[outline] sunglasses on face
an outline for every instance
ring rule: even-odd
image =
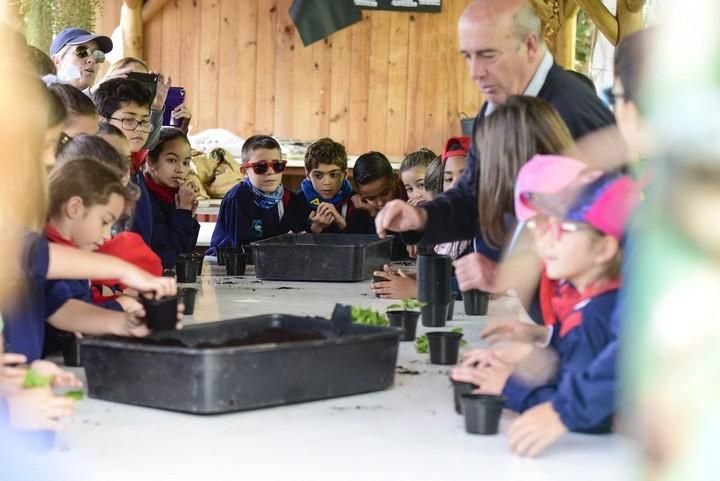
[[[252,168],[253,172],[258,175],[262,175],[267,174],[270,168],[275,173],[282,173],[285,169],[288,161],[282,160],[274,160],[269,162],[267,161],[262,161],[251,163],[244,164],[243,167],[248,168]]]
[[[94,56],[94,61],[99,64],[104,63],[105,59],[105,53],[98,49],[93,50],[89,47],[84,45],[80,45],[75,47],[74,52],[75,56],[80,59],[84,59],[92,55]]]

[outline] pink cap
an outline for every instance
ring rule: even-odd
[[[584,163],[572,158],[554,155],[536,155],[522,166],[518,174],[515,186],[515,211],[517,218],[521,221],[526,221],[539,213],[528,200],[527,193],[546,194],[553,194],[561,192],[572,184],[587,167]]]

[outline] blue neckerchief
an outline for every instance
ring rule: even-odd
[[[305,196],[307,202],[311,209],[316,210],[321,202],[327,202],[335,205],[340,204],[348,200],[352,193],[352,186],[348,180],[344,179],[338,192],[332,199],[328,200],[323,199],[313,186],[311,181],[307,178],[302,181],[301,186],[302,191]]]
[[[273,193],[267,193],[262,191],[256,187],[250,182],[249,178],[244,178],[243,183],[250,187],[253,195],[253,199],[256,205],[262,209],[271,209],[275,207],[278,202],[282,201],[284,194],[284,187],[281,183],[278,188]]]

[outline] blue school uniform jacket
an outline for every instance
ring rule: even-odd
[[[3,311],[5,351],[24,354],[29,362],[39,359],[42,355],[45,330],[46,309],[44,292],[49,263],[49,250],[48,243],[44,236],[33,233],[29,233],[26,237],[21,262],[25,278],[25,284],[23,289],[16,294],[17,302],[12,308]]]
[[[133,154],[133,163],[136,169],[131,176],[131,181],[139,187],[141,194],[136,204],[132,217],[133,221],[130,229],[140,235],[147,245],[151,245],[153,221],[153,215],[150,197],[141,167],[147,154],[147,150],[144,149]]]
[[[538,404],[549,401],[555,406],[557,400],[577,399],[577,392],[565,382],[569,377],[586,370],[615,338],[611,325],[611,317],[616,307],[619,281],[613,282],[599,290],[581,295],[568,283],[555,284],[550,281],[543,275],[541,287],[541,305],[545,324],[554,327],[550,344],[559,354],[559,373],[547,384],[530,386],[514,377],[509,377],[502,394],[507,398],[507,407],[518,412],[522,412]],[[611,427],[611,412],[597,419],[592,424],[580,423],[567,408],[567,401],[560,401],[558,412],[563,422],[571,431],[586,432],[607,432]],[[583,396],[592,397],[592,392],[584,392]]]
[[[153,223],[150,248],[161,258],[163,269],[173,269],[178,254],[190,252],[195,248],[200,228],[200,224],[193,216],[190,210],[176,208],[175,202],[169,203],[150,191],[149,197],[151,202]]]
[[[304,198],[286,188],[282,202],[282,217],[280,213],[280,202],[272,209],[262,209],[254,203],[252,189],[242,181],[232,188],[224,197],[221,203],[217,221],[211,240],[211,245],[207,252],[208,255],[215,255],[215,248],[219,246],[237,246],[287,233],[292,231],[297,233],[307,231],[309,227],[309,209],[305,203]]]

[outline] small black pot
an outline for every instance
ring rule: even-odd
[[[178,289],[180,297],[184,306],[184,315],[193,315],[198,290],[197,288],[189,287],[181,288]]]
[[[455,380],[451,379],[453,387],[454,395],[454,409],[457,414],[463,414],[462,405],[462,395],[471,393],[479,387],[474,384]]]
[[[395,327],[399,327],[403,329],[403,334],[400,340],[403,341],[415,341],[417,326],[420,313],[416,311],[388,311],[386,314],[391,326]]]
[[[422,324],[427,327],[444,327],[447,322],[449,305],[445,304],[429,303],[421,308]]]
[[[489,301],[489,293],[477,290],[470,290],[462,293],[463,297],[464,307],[466,315],[479,315],[483,316],[487,314]]]
[[[492,435],[498,433],[499,421],[505,401],[502,396],[475,394],[462,394],[463,411],[465,416],[465,426],[467,432],[473,434]]]
[[[149,299],[142,297],[140,298],[146,312],[146,323],[149,329],[153,331],[171,330],[175,329],[177,322],[177,312],[178,296],[169,296],[158,299]]]
[[[456,333],[444,331],[436,331],[434,332],[428,332],[427,335],[430,353],[430,361],[432,364],[445,365],[455,365],[458,361],[460,342],[463,336],[461,333]]]
[[[448,303],[447,314],[447,321],[452,321],[454,316],[454,314],[455,302],[453,298],[449,304]]]
[[[234,276],[244,276],[246,272],[247,261],[248,255],[243,252],[241,248],[236,248],[232,250],[228,250],[225,254],[225,263],[227,275]]]
[[[417,263],[417,300],[434,304],[446,305],[451,299],[451,286],[452,260],[449,256],[431,255],[419,255]]]
[[[241,249],[247,254],[247,264],[250,265],[254,265],[253,247],[249,244],[241,245]]]
[[[182,260],[188,259],[193,261],[197,263],[198,267],[197,271],[197,275],[202,275],[203,264],[204,260],[204,255],[200,254],[192,253],[183,253],[178,255],[178,259],[184,259]]]
[[[65,366],[70,367],[82,367],[81,346],[79,340],[74,334],[70,339],[68,339],[63,349],[63,357]]]
[[[221,266],[224,266],[226,261],[225,260],[225,256],[227,249],[228,249],[232,248],[228,246],[223,246],[221,247],[216,247],[216,254],[217,264]]]
[[[185,259],[177,258],[175,268],[177,282],[182,283],[193,283],[197,281],[198,269],[198,265],[197,261],[190,259]]]

